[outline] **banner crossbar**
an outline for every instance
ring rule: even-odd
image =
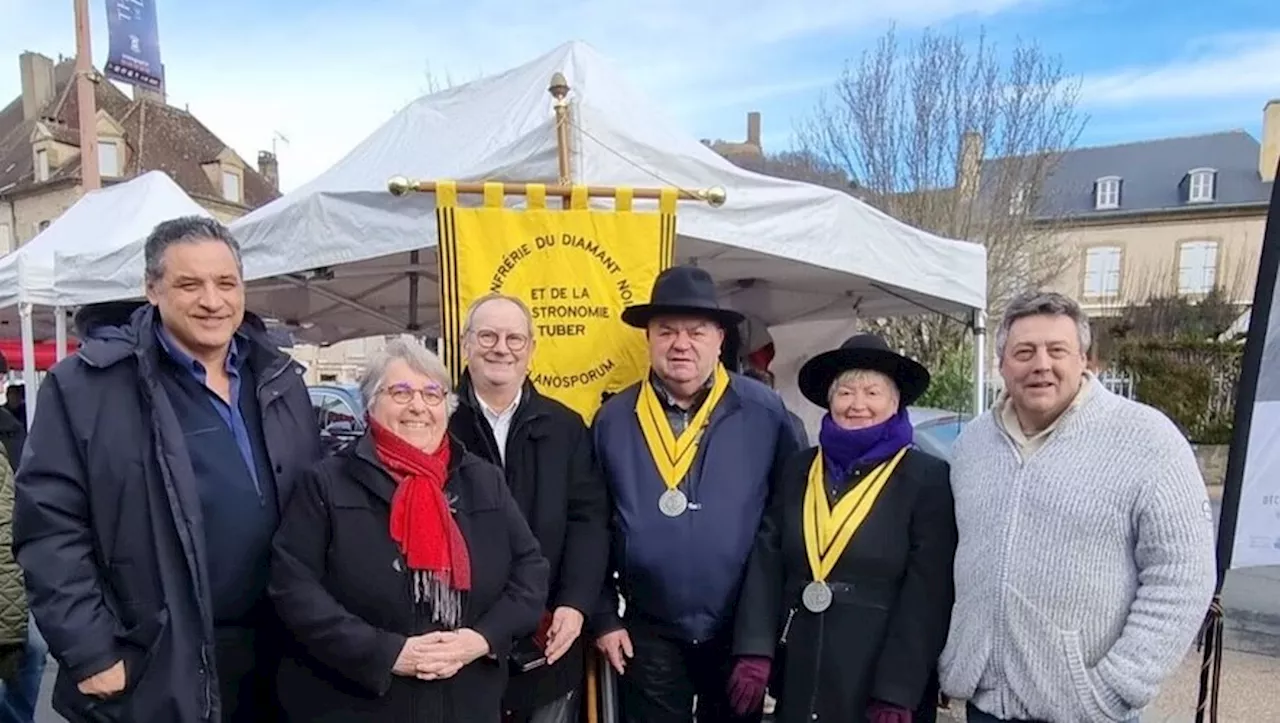
[[[531,183],[487,182],[455,182],[456,193],[460,195],[486,195],[486,187],[501,186],[502,196],[528,196],[531,188],[535,186],[542,189],[546,196],[552,196],[568,199],[574,195],[576,189],[590,198],[616,198],[620,191],[629,191],[632,197],[638,199],[660,199],[667,189],[659,188],[567,185],[563,184],[547,185]],[[723,206],[727,199],[727,193],[723,187],[716,186],[704,189],[692,189],[674,188],[678,200],[704,202],[713,207]],[[399,197],[412,193],[435,193],[439,182],[413,179],[397,176],[388,180],[388,191],[393,195]]]

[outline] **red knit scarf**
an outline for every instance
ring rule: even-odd
[[[398,545],[414,578],[414,601],[430,603],[438,623],[457,624],[461,613],[461,593],[469,590],[471,585],[470,561],[466,543],[452,515],[444,492],[450,458],[450,446],[447,439],[443,440],[436,451],[428,453],[416,448],[371,418],[369,424],[377,456],[398,483],[391,502],[390,535]]]

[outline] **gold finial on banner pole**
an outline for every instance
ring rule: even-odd
[[[568,186],[572,181],[572,174],[570,164],[569,103],[567,99],[570,88],[564,75],[560,72],[555,72],[552,77],[548,89],[554,100],[554,109],[556,121],[557,153],[559,176],[559,184]]]
[[[434,193],[438,182],[413,179],[402,176],[395,176],[388,180],[387,188],[392,195],[400,197],[413,193]],[[676,189],[677,199],[702,201],[713,207],[720,207],[726,202],[727,194],[723,187],[715,186],[703,189]],[[456,182],[456,192],[461,195],[480,195],[484,193],[485,182]],[[606,186],[586,186],[587,196],[594,198],[614,198],[617,193],[617,188]],[[525,196],[528,192],[528,183],[502,183],[504,196]],[[632,197],[638,199],[660,199],[663,188],[633,188]],[[573,185],[545,186],[545,194],[568,199],[572,193]]]

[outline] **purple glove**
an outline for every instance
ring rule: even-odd
[[[913,712],[904,708],[877,700],[873,700],[867,708],[867,719],[869,723],[913,723]]]
[[[729,679],[728,691],[730,704],[738,716],[744,716],[762,710],[764,698],[771,670],[771,660],[765,657],[753,656],[745,656],[737,659]]]

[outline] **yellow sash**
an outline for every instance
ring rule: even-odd
[[[825,487],[823,455],[820,447],[810,468],[803,507],[803,530],[805,547],[814,581],[824,582],[842,555],[854,535],[869,513],[888,480],[907,451],[905,447],[891,459],[879,465],[852,491],[845,494],[831,509]]]
[[[714,372],[711,390],[700,408],[677,440],[674,435],[664,410],[650,381],[646,379],[641,385],[636,407],[636,411],[645,441],[667,489],[676,489],[695,459],[701,435],[710,418],[712,412],[722,397],[729,383],[729,375],[722,365],[718,364]]]

